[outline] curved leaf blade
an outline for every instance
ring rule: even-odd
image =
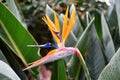
[[[90,75],[92,79],[93,80],[97,80],[99,76],[99,75],[103,69],[106,64],[105,63],[104,57],[103,54],[101,47],[101,46],[97,33],[95,29],[95,27],[93,27],[90,33],[87,47],[87,51],[86,54],[87,52],[86,56],[87,55],[86,59],[86,63],[88,67],[90,74]]]
[[[110,61],[106,67],[104,68],[99,77],[98,80],[120,80],[120,75],[119,77],[120,71],[120,48],[119,48]]]
[[[102,39],[102,31],[101,18],[101,14],[96,11],[94,11],[95,15],[95,22],[94,22],[97,33],[100,40]]]
[[[104,48],[103,46],[104,50],[104,52],[107,59],[107,61],[108,63],[114,54],[115,53],[115,49],[113,41],[111,35],[109,31],[108,25],[103,14],[101,16],[102,30],[103,40],[102,38],[103,44]]]
[[[17,53],[16,55],[18,55],[21,59],[25,65],[29,65],[27,64],[30,63],[40,58],[39,57],[37,54],[38,50],[37,48],[31,48],[27,47],[27,45],[32,44],[36,44],[36,43],[35,41],[29,33],[23,26],[16,18],[6,7],[7,6],[4,6],[1,2],[0,5],[0,23],[2,26],[2,27],[5,31],[7,35],[14,47]]]
[[[81,66],[81,65],[77,56],[75,55],[73,55],[68,63],[67,62],[68,71],[71,77],[72,77],[76,80],[78,79],[79,74]],[[91,30],[92,26],[91,26],[94,20],[94,18],[93,18],[90,23],[89,23],[87,27],[82,34],[79,39],[78,42],[77,42],[75,47],[77,47],[80,51],[83,55],[84,54],[86,50],[88,38],[89,34]],[[76,73],[76,71],[77,71],[77,72]]]

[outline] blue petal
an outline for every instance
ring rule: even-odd
[[[57,35],[60,33],[57,31],[53,30],[53,31],[56,35],[60,41],[61,43],[62,41],[62,40],[61,36]]]
[[[48,43],[41,45],[28,45],[28,47],[34,47],[47,48],[58,48],[58,46],[54,44],[48,42]]]
[[[55,30],[52,31],[56,34],[57,34],[61,33]]]

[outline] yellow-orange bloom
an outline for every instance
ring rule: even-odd
[[[56,13],[54,11],[54,21],[55,19],[54,23],[51,21],[47,15],[46,16],[42,18],[48,26],[52,34],[52,35],[54,38],[57,44],[57,46],[49,43],[42,45],[33,45],[36,47],[53,47],[58,49],[54,49],[50,51],[47,55],[39,60],[35,61],[33,64],[23,70],[26,70],[42,64],[56,60],[66,57],[73,54],[77,51],[76,48],[69,47],[65,47],[64,44],[66,40],[70,33],[70,32],[72,29],[75,23],[76,17],[76,10],[74,9],[69,20],[68,19],[68,8],[67,8],[64,18],[63,24],[62,35],[60,35],[60,27],[58,18]]]

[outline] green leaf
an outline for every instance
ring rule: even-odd
[[[64,63],[64,61],[65,60],[61,59],[59,60],[58,60],[53,63],[52,76],[51,80],[57,80],[55,79],[60,80],[66,80],[67,79],[66,76],[66,71]],[[64,67],[63,68],[63,66],[64,66]]]
[[[92,24],[94,20],[94,17],[87,26],[83,33],[82,34],[79,40],[76,45],[77,48],[80,49],[80,52],[83,53],[86,51],[86,46],[88,41],[88,37],[92,27]],[[83,48],[83,46],[84,46],[84,47]]]
[[[18,58],[17,56],[13,55],[14,54],[10,48],[2,41],[1,40],[0,38],[0,45],[1,43],[0,47],[3,54],[4,55],[0,57],[7,59],[5,60],[7,60],[7,62],[16,73],[22,80],[28,80],[25,74],[22,70],[18,62],[19,61],[16,61],[15,57]],[[18,60],[18,59],[17,58],[17,60]],[[3,61],[3,60],[2,59],[2,61]],[[21,63],[20,62],[20,64],[21,64]]]
[[[98,80],[120,80],[120,74],[119,76],[120,72],[120,48],[119,48],[110,61],[106,67],[104,68],[99,77]]]
[[[27,45],[32,44],[36,44],[35,40],[33,38],[29,33],[23,26],[10,11],[1,3],[0,4],[0,23],[2,26],[2,27],[6,33],[11,42],[14,47],[14,48],[16,51],[17,52],[16,55],[18,55],[25,65],[29,65],[27,64],[30,63],[38,59],[39,59],[38,53],[37,55],[38,49],[36,48],[31,48],[27,47]]]
[[[119,6],[120,0],[116,0],[115,2],[116,6],[116,10],[118,22],[119,28],[119,37],[120,35],[120,4]]]
[[[0,60],[0,67],[1,65],[0,70],[0,79],[3,80],[20,80],[20,79],[16,74],[10,67],[9,65],[8,65],[4,62]]]
[[[97,33],[100,40],[102,39],[102,32],[101,19],[101,14],[96,11],[94,11],[95,21],[94,22]]]
[[[71,77],[77,80],[78,78],[81,66],[81,65],[77,56],[75,55],[73,55],[68,63],[67,62],[68,71]],[[76,45],[76,46],[80,51],[83,55],[84,54],[86,50],[87,43],[89,34],[91,30],[92,26],[91,26],[94,20],[94,18],[93,18],[90,23],[89,23],[87,27],[82,34],[79,40]]]
[[[10,49],[15,53],[17,53],[13,45],[10,41],[3,28],[2,27],[1,25],[0,28],[0,37],[7,45],[7,47],[8,45]]]
[[[102,28],[103,40],[102,38],[103,44],[103,46],[104,50],[103,48],[106,58],[107,58],[107,62],[109,62],[113,55],[114,55],[115,51],[114,45],[111,35],[109,31],[108,25],[103,14],[101,16]]]
[[[66,80],[66,74],[65,67],[64,60],[60,60],[56,61],[53,65],[53,69],[52,74],[53,72],[52,76],[52,80],[57,80],[55,79],[60,80]],[[54,22],[54,10],[52,10],[47,4],[46,9],[46,13],[49,18]],[[60,23],[60,25],[61,25],[61,24]],[[55,67],[54,68],[54,66],[55,66]],[[56,67],[57,67],[57,68],[56,69]]]
[[[87,51],[86,54],[87,52],[86,56],[87,55],[86,59],[86,63],[88,67],[90,74],[92,80],[97,80],[99,76],[99,75],[103,69],[106,64],[105,63],[104,57],[103,54],[101,47],[101,46],[97,33],[94,26],[93,28],[92,26],[92,29],[89,35],[88,43],[87,47]]]

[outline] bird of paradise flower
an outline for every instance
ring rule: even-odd
[[[60,36],[60,28],[59,21],[55,12],[54,11],[54,16],[55,24],[51,21],[47,15],[46,16],[42,18],[48,26],[51,32],[53,37],[55,40],[57,44],[57,45],[49,43],[48,43],[41,45],[31,45],[29,46],[35,47],[50,48],[50,47],[54,48],[56,49],[54,49],[49,52],[48,53],[47,55],[38,60],[34,62],[33,63],[33,64],[22,70],[24,71],[30,69],[39,65],[54,61],[65,57],[69,56],[73,54],[75,54],[79,57],[81,64],[82,64],[87,76],[87,79],[90,80],[91,80],[89,74],[88,69],[84,68],[86,67],[86,65],[82,56],[78,49],[73,47],[65,47],[65,42],[69,35],[75,23],[76,17],[76,12],[75,8],[72,12],[69,22],[68,21],[68,8],[67,8],[64,18],[62,30],[62,34]]]

